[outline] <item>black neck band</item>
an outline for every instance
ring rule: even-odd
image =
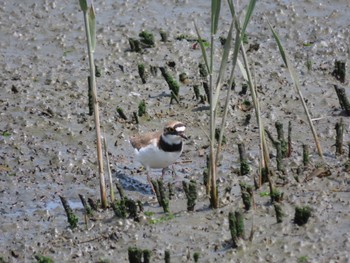
[[[182,149],[182,142],[181,142],[177,144],[170,144],[166,142],[163,138],[163,136],[161,136],[159,142],[159,148],[165,151],[166,152],[180,152]]]

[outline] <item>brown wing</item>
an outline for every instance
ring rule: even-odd
[[[140,135],[134,136],[130,138],[130,142],[132,146],[138,150],[142,147],[143,147],[150,143],[151,140],[155,138],[159,138],[161,136],[162,132],[149,132],[151,133],[147,133]]]

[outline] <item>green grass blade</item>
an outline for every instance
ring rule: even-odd
[[[83,12],[85,12],[89,9],[88,8],[87,0],[79,0],[80,7]]]
[[[246,14],[242,29],[243,34],[245,32],[247,27],[250,20],[255,7],[256,1],[257,0],[251,0],[249,3]]]
[[[213,107],[216,108],[217,103],[219,99],[219,96],[223,80],[227,66],[227,60],[228,62],[229,53],[231,48],[232,38],[233,26],[234,24],[232,20],[231,24],[230,29],[228,33],[224,47],[224,51],[221,59],[221,63],[217,80],[215,92],[213,102],[214,103]]]
[[[96,19],[94,7],[92,4],[91,6],[88,19],[90,33],[90,37],[91,43],[92,52],[94,52],[96,45]]]
[[[233,17],[236,12],[235,11],[235,10],[232,0],[228,0],[228,3],[232,17]]]
[[[221,4],[221,0],[212,0],[211,11],[211,33],[215,35],[217,31],[218,27],[218,23],[220,14]]]
[[[322,151],[316,131],[311,119],[309,112],[302,94],[301,92],[299,80],[294,68],[290,62],[286,52],[285,51],[282,45],[279,37],[275,30],[273,29],[272,25],[268,22],[269,26],[278,46],[282,58],[290,74],[296,90],[302,103],[308,121],[313,135],[318,152],[318,153],[323,160],[323,155]]]
[[[248,80],[247,72],[242,63],[239,59],[237,59],[237,63],[239,67],[241,73],[245,81],[249,81]]]
[[[273,35],[277,44],[282,58],[286,67],[288,68],[288,63],[287,59],[286,54],[279,38],[279,37],[275,31],[272,27],[272,25],[268,22],[269,25]]]
[[[201,49],[203,58],[209,74],[211,73],[211,69],[210,69],[207,56],[205,49],[205,47],[202,39],[198,28],[195,22],[194,23],[195,29],[198,37],[198,41]]]

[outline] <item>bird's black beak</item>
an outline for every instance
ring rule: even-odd
[[[187,141],[188,137],[182,132],[178,133],[178,135],[184,139],[186,139]]]

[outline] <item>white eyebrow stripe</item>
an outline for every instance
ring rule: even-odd
[[[184,132],[186,128],[185,126],[180,126],[182,127],[177,127],[176,130],[178,132]]]

